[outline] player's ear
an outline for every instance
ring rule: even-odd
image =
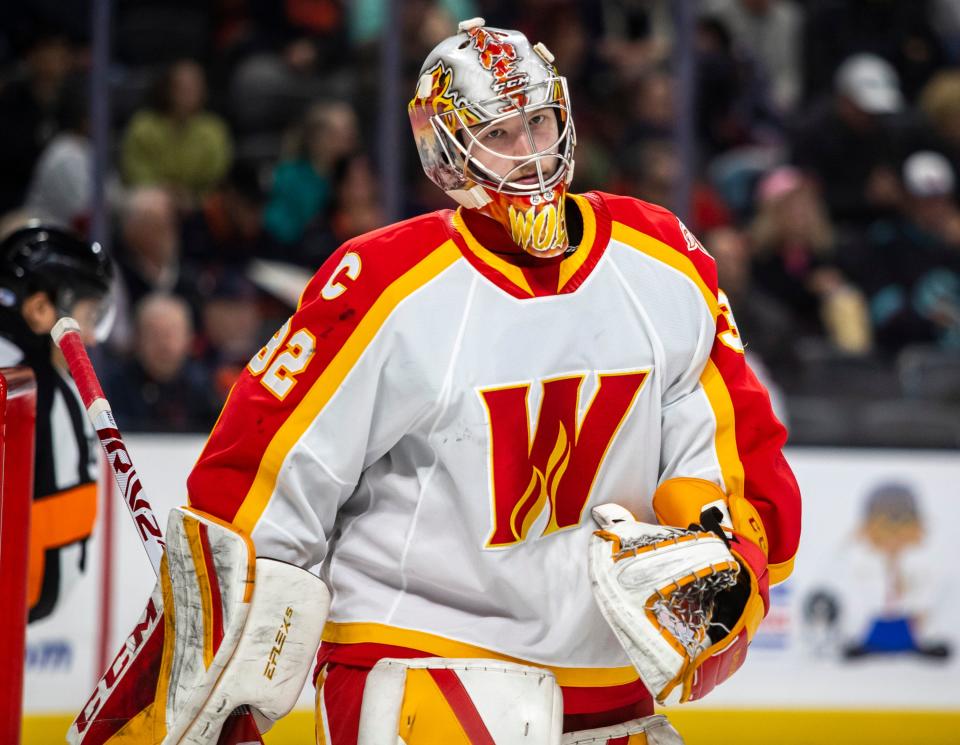
[[[51,331],[57,320],[56,308],[47,293],[42,291],[37,291],[26,297],[21,304],[21,313],[31,331],[39,335],[46,334]]]

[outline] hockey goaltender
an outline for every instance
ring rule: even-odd
[[[567,87],[545,46],[473,18],[429,53],[408,110],[426,175],[459,204],[349,240],[320,268],[304,292],[298,309],[247,365],[188,480],[188,504],[170,513],[167,552],[152,602],[158,610],[131,637],[124,669],[109,671],[71,729],[72,742],[213,743],[234,703],[249,704],[264,729],[292,706],[310,670],[316,685],[317,742],[332,745],[486,743],[682,743],[653,703],[698,700],[737,671],[768,606],[768,586],[789,576],[798,542],[801,510],[797,484],[780,450],[786,438],[763,389],[745,363],[741,339],[709,254],[675,216],[659,206],[602,192],[570,193],[576,137]]]

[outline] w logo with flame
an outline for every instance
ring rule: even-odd
[[[493,529],[486,544],[487,548],[506,547],[526,540],[535,521],[547,510],[547,521],[541,535],[547,535],[579,525],[597,475],[607,452],[648,375],[648,370],[599,374],[597,388],[581,420],[579,413],[580,392],[586,375],[578,375],[542,381],[542,397],[534,431],[531,438],[528,402],[531,383],[483,390],[479,393],[488,413],[490,436],[493,501]]]

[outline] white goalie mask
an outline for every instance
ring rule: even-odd
[[[564,198],[572,177],[575,137],[566,82],[553,65],[553,56],[542,44],[532,45],[521,32],[484,27],[482,18],[460,23],[460,33],[443,41],[429,54],[421,70],[415,95],[408,108],[418,149],[426,175],[465,208],[474,209],[502,223],[517,245],[534,256],[547,257],[561,254],[569,246],[564,213]]]

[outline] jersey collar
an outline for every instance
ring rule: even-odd
[[[452,216],[453,238],[467,260],[488,279],[508,294],[521,299],[550,296],[573,292],[580,286],[596,265],[609,240],[610,218],[596,194],[588,193],[584,195],[567,194],[582,215],[583,235],[579,247],[569,256],[540,260],[521,252],[497,251],[496,236],[485,236],[484,240],[488,245],[481,244],[480,231],[471,231],[463,217],[463,207],[459,208]]]

